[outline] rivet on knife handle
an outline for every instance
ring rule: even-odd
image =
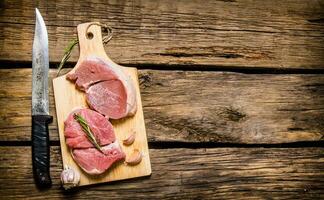
[[[51,181],[49,169],[50,161],[49,137],[48,124],[52,122],[52,116],[48,115],[36,115],[32,117],[32,144],[33,168],[34,178],[36,183],[38,187],[42,188],[46,188],[51,186],[52,182]]]

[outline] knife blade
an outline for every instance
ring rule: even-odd
[[[36,14],[36,18],[35,29],[32,53],[32,158],[34,179],[37,186],[41,188],[51,187],[51,180],[49,170],[50,161],[49,144],[49,135],[48,124],[52,122],[52,116],[49,115],[49,106],[48,83],[49,62],[48,47],[48,39],[47,30],[43,19],[37,7],[35,10]]]

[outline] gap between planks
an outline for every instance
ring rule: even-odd
[[[227,143],[199,142],[148,142],[149,148],[150,149],[165,149],[188,148],[192,149],[207,148],[302,148],[323,147],[324,145],[324,140],[320,141],[297,142],[290,143],[272,144],[251,144],[231,143]],[[5,147],[16,147],[31,146],[31,141],[0,141],[0,146]],[[54,147],[56,146],[60,146],[60,142],[58,141],[50,141],[50,146]]]
[[[193,65],[187,66],[189,65],[173,64],[165,64],[147,63],[143,64],[129,63],[117,63],[120,65],[128,67],[134,67],[140,70],[150,70],[173,71],[195,71],[199,72],[199,71],[222,72],[232,72],[246,74],[324,74],[324,69],[318,68],[290,68],[270,67],[264,67],[260,66],[256,67],[252,66],[240,66],[242,67],[219,65]],[[31,61],[20,61],[4,60],[0,60],[0,69],[27,69],[32,68]],[[63,69],[69,70],[73,68],[76,64],[75,62],[66,62]],[[50,62],[50,69],[56,70],[59,64],[58,62]]]

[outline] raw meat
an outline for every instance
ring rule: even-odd
[[[108,117],[114,119],[119,119],[127,116],[131,116],[135,114],[137,109],[136,96],[136,91],[130,76],[126,75],[120,66],[111,61],[109,63],[99,58],[91,57],[82,62],[76,69],[75,72],[70,73],[67,75],[67,79],[74,81],[78,89],[86,92],[86,96],[87,102],[91,108]]]
[[[127,105],[126,98],[127,98],[125,89],[123,86],[122,82],[119,80],[113,80],[109,81],[104,81],[96,84],[90,87],[87,91],[86,97],[89,105],[92,109],[96,110],[101,113],[105,113],[105,115],[110,117],[111,118],[116,119],[123,118],[126,112]]]
[[[72,152],[72,157],[85,172],[92,175],[96,175],[101,174],[111,167],[113,164],[119,161],[124,160],[126,156],[125,154],[121,149],[117,141],[114,141],[116,142],[110,144],[103,147],[102,148],[102,152],[103,150],[104,154],[94,148],[80,149],[74,149]]]
[[[66,140],[66,144],[71,148],[86,148],[93,147],[93,144],[90,142],[79,123],[74,119],[74,113],[80,114],[88,123],[99,145],[103,146],[111,143],[115,141],[116,139],[113,128],[110,122],[102,115],[92,110],[88,109],[78,109],[71,112],[64,123],[64,133]]]
[[[64,134],[66,139],[66,143],[71,150],[72,157],[76,162],[86,173],[91,174],[100,174],[104,172],[112,166],[116,162],[124,159],[125,155],[118,143],[116,139],[115,134],[113,128],[108,119],[99,113],[95,111],[88,109],[85,108],[81,109],[77,109],[71,112],[64,123]],[[96,149],[87,137],[86,133],[82,129],[81,125],[74,118],[75,113],[79,114],[85,119],[96,139],[96,140],[101,147],[102,152]]]
[[[75,73],[71,73],[67,74],[67,78],[70,80],[75,81],[76,86],[80,89],[80,90],[85,91],[92,85],[96,83],[101,81],[118,79],[116,73],[112,70],[107,69],[107,68],[104,63],[101,62],[101,60],[93,59],[90,59],[83,61],[80,66],[76,69]]]

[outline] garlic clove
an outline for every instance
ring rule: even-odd
[[[133,133],[129,135],[126,139],[123,140],[123,144],[127,146],[128,146],[134,143],[135,139],[135,132],[133,132]]]
[[[79,172],[68,166],[65,166],[63,171],[61,173],[61,181],[64,188],[65,189],[69,189],[74,187],[78,185],[80,181],[80,176]]]
[[[126,164],[131,165],[136,165],[140,163],[142,159],[142,154],[138,149],[134,149],[134,150],[131,155],[127,158],[126,159]]]

